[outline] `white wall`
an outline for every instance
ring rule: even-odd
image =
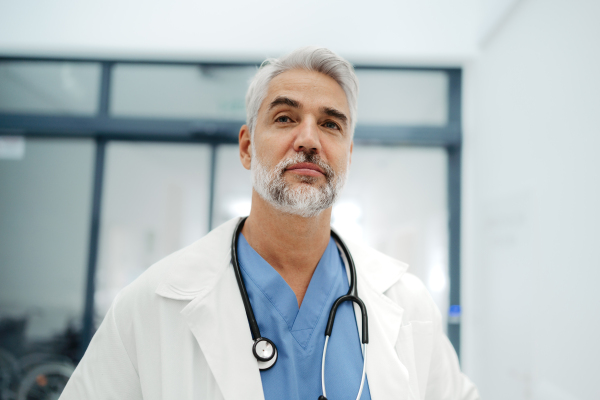
[[[600,355],[600,260],[598,253],[600,239],[600,23],[600,3],[596,0],[522,0],[485,44],[477,60],[467,67],[464,203],[464,269],[463,302],[465,307],[463,359],[467,372],[479,386],[482,397],[488,400],[500,399],[589,400],[600,398],[600,386],[597,381]]]
[[[510,17],[511,13],[521,0],[480,0],[481,8],[478,42],[479,46],[485,46],[487,41],[494,36],[495,32],[502,27],[502,24]]]
[[[369,60],[380,59],[385,62],[399,59],[434,62],[460,62],[475,53],[478,25],[478,0],[433,0],[423,1],[401,0],[346,1],[336,0],[311,0],[299,2],[288,2],[280,0],[236,1],[177,0],[173,1],[110,0],[98,1],[59,0],[49,1],[23,0],[18,1],[0,0],[0,53],[105,54],[129,57],[142,56],[177,58],[249,58],[261,61],[266,55],[275,56],[302,45],[313,44],[324,45],[354,60]]]

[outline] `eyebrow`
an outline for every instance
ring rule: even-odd
[[[269,110],[270,110],[280,105],[287,105],[294,108],[302,108],[302,105],[297,101],[284,96],[278,96],[271,102],[269,106]],[[338,119],[346,124],[347,124],[348,118],[344,113],[334,108],[330,107],[323,107],[319,110],[327,115]]]
[[[348,118],[345,114],[338,110],[334,108],[327,107],[323,107],[322,106],[321,111],[327,115],[338,119],[344,122],[345,123],[347,123],[348,119]]]
[[[273,100],[270,104],[269,109],[270,110],[279,105],[287,105],[294,108],[301,108],[301,104],[297,101],[284,96],[279,96]]]

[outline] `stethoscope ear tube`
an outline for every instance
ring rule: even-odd
[[[353,295],[358,298],[357,286],[356,281],[356,270],[354,262],[352,256],[349,251],[346,244],[336,232],[331,228],[331,234],[336,242],[340,244],[340,246],[349,265],[350,279],[349,285],[349,289],[347,293],[349,295]]]
[[[367,345],[369,341],[368,326],[368,319],[366,307],[362,300],[358,296],[356,281],[356,268],[352,257],[346,245],[336,232],[331,229],[331,234],[340,245],[344,253],[346,259],[349,265],[350,276],[349,289],[347,294],[336,299],[331,309],[325,331],[325,341],[322,360],[322,369],[321,373],[322,383],[322,394],[318,400],[327,400],[325,382],[325,362],[328,342],[331,335],[335,318],[339,305],[346,301],[354,302],[360,307],[361,311],[362,327],[363,367],[360,387],[356,399],[359,400],[362,394],[366,375],[367,353]]]
[[[361,308],[362,326],[362,343],[368,343],[369,339],[368,328],[368,317],[366,307],[362,300],[358,296],[356,270],[353,258],[346,244],[334,230],[331,230],[331,234],[340,245],[341,248],[348,263],[350,275],[349,289],[346,295],[339,297],[334,303],[330,311],[325,333],[326,336],[331,336],[336,313],[339,305],[346,301],[351,301],[357,304]]]
[[[247,291],[245,287],[239,266],[239,263],[237,255],[237,241],[247,217],[245,217],[240,219],[236,227],[232,240],[231,252],[232,254],[232,262],[238,285],[248,320],[252,336],[254,340],[261,338],[259,327],[252,309]]]
[[[335,301],[330,311],[330,313],[326,327],[325,334],[327,336],[331,336],[332,331],[336,313],[339,305],[346,301],[350,301],[357,304],[361,308],[362,330],[362,343],[369,343],[368,326],[368,318],[367,314],[366,307],[361,299],[353,295],[348,294],[340,297]]]
[[[323,395],[319,396],[318,400],[327,400],[326,394],[325,377],[325,365],[326,355],[328,343],[330,336],[326,334],[322,360],[321,376],[322,384],[322,391]],[[362,394],[364,388],[364,384],[366,376],[367,354],[367,343],[363,343],[362,347],[363,351],[363,367],[361,377],[361,381],[359,389],[356,400],[359,400]]]

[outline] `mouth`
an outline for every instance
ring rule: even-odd
[[[324,176],[325,174],[322,168],[313,163],[303,162],[304,163],[299,163],[291,166],[286,169],[286,171],[291,171],[297,174],[302,175],[318,177],[320,176]]]

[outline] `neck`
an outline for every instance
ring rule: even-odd
[[[316,267],[327,247],[330,237],[330,228],[331,208],[325,210],[316,216],[307,218],[282,212],[276,209],[253,191],[251,212],[243,227],[242,232],[251,247],[281,275],[295,293],[300,306]]]

